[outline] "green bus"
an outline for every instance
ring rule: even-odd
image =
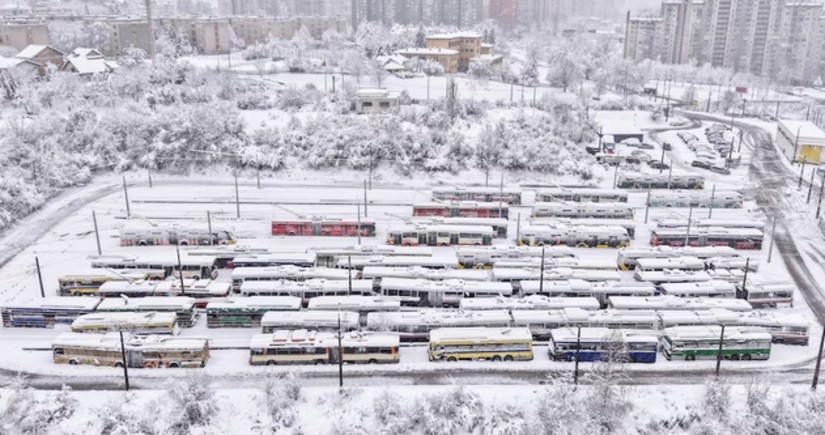
[[[698,359],[716,359],[720,351],[720,337],[722,333],[721,326],[704,325],[702,326],[684,326],[665,328],[662,335],[661,340],[664,356],[669,360],[683,360],[692,361]],[[751,328],[735,327],[725,327],[724,337],[721,349],[722,358],[728,360],[766,360],[770,357],[772,338],[770,333]]]
[[[207,323],[207,328],[247,328],[260,327],[262,318],[266,312],[275,311],[298,311],[301,307],[301,298],[292,296],[251,296],[242,298],[236,298],[209,302],[206,307]]]

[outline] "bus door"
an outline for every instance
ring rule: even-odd
[[[607,245],[607,246],[611,248],[615,248],[619,246],[619,241],[617,237],[615,236],[611,236],[608,238]]]
[[[443,293],[438,291],[434,291],[432,292],[427,292],[426,296],[422,298],[422,302],[426,302],[427,306],[436,307],[442,307],[444,304],[444,300]],[[426,297],[426,301],[425,300]]]
[[[436,246],[438,245],[438,233],[434,231],[433,232],[425,233],[420,234],[420,237],[425,235],[426,239],[426,243],[420,243],[421,245]]]
[[[451,246],[455,246],[459,245],[460,241],[459,234],[452,231],[449,235],[450,244]]]
[[[402,238],[402,233],[396,233],[392,235],[392,242],[393,244],[398,246],[402,245],[403,237]]]
[[[317,236],[321,235],[322,223],[320,222],[312,222],[310,225],[310,234],[314,236]],[[305,229],[302,228],[301,234],[305,234]]]
[[[414,233],[412,234],[417,234],[418,240],[418,244],[424,246],[428,245],[428,234],[425,230],[420,232]]]
[[[126,356],[127,366],[131,368],[143,368],[145,360],[143,352],[139,350],[127,350]]]
[[[492,236],[486,234],[482,236],[482,244],[486,246],[492,245]]]

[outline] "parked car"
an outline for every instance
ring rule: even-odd
[[[642,142],[636,146],[637,148],[645,150],[651,150],[655,149],[654,145],[647,143]]]
[[[706,169],[710,169],[713,164],[713,163],[707,160],[703,159],[697,159],[692,162],[690,166],[700,168]]]
[[[708,169],[712,172],[724,175],[728,175],[732,172],[729,169],[723,166],[718,164],[714,164],[709,168]]]
[[[662,170],[666,170],[670,168],[670,166],[669,165],[658,160],[652,160],[648,162],[649,167],[653,169]]]

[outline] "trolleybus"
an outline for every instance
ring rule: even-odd
[[[449,218],[437,217],[418,217],[412,219],[411,224],[415,226],[429,226],[433,225],[442,226],[458,226],[467,227],[476,226],[491,227],[493,230],[494,238],[505,239],[507,238],[509,223],[508,219],[498,218],[476,218],[454,217]]]
[[[690,229],[689,235],[686,229],[652,229],[650,242],[651,246],[685,246],[686,239],[689,246],[727,246],[735,249],[746,250],[758,250],[762,249],[763,235],[762,231],[751,229],[730,229],[710,227],[706,228]]]
[[[532,340],[532,334],[528,328],[495,328],[469,327],[467,328],[443,328],[435,329],[430,332],[429,345],[429,357],[430,361],[488,360],[493,361],[529,361],[533,359]]]
[[[472,311],[489,310],[508,310],[512,311],[521,310],[555,310],[569,308],[578,308],[589,311],[594,311],[599,309],[600,305],[597,299],[592,297],[550,297],[542,295],[530,295],[522,298],[509,298],[503,297],[471,299],[462,299],[459,305],[460,309]]]
[[[395,267],[373,266],[365,266],[360,274],[363,279],[372,279],[376,281],[376,284],[380,284],[380,280],[384,278],[399,278],[422,279],[440,281],[450,279],[457,279],[467,281],[490,281],[490,272],[485,270],[461,269],[430,269],[419,267]]]
[[[716,280],[711,280],[703,282],[665,283],[661,285],[661,293],[664,295],[670,295],[680,297],[694,297],[717,298],[736,298],[736,287],[729,282]]]
[[[235,293],[239,293],[243,284],[247,282],[268,281],[279,281],[283,280],[296,281],[302,281],[314,279],[337,280],[346,280],[350,278],[350,273],[345,270],[318,267],[314,268],[301,268],[293,266],[281,266],[277,267],[265,267],[237,268],[232,271],[232,288]]]
[[[617,296],[609,298],[609,307],[624,310],[654,310],[658,311],[671,310],[706,310],[716,308],[722,308],[737,312],[748,312],[752,310],[752,306],[746,301],[738,299],[716,298],[682,298],[670,295],[664,295],[651,297]]]
[[[181,268],[185,279],[199,279],[204,278],[215,279],[218,275],[217,261],[215,257],[202,256],[194,257],[182,256],[179,260],[172,252],[172,255],[159,255],[155,256],[143,254],[139,256],[101,256],[91,259],[91,268],[112,269],[116,271],[125,270],[134,270],[149,271],[151,279],[164,279],[171,275],[179,276]]]
[[[527,327],[535,340],[548,340],[552,331],[557,328],[575,326],[585,325],[590,317],[590,313],[580,308],[567,308],[551,310],[511,310],[512,326],[517,327]]]
[[[319,296],[340,296],[351,295],[372,296],[374,289],[372,280],[332,280],[317,279],[299,282],[293,281],[253,281],[242,284],[240,293],[245,296],[293,296],[301,298],[305,305],[312,299]]]
[[[616,190],[589,188],[553,188],[551,189],[541,189],[536,192],[536,202],[581,202],[610,203],[617,202],[624,203],[628,203],[628,196],[627,192]]]
[[[362,313],[397,311],[401,310],[401,300],[397,298],[374,296],[349,295],[345,296],[320,296],[310,299],[308,305],[309,310],[327,311],[336,310],[347,310]]]
[[[507,246],[498,245],[486,247],[460,247],[456,249],[459,267],[464,268],[488,268],[493,266],[498,260],[514,260],[530,258],[540,258],[544,252],[545,258],[574,258],[575,256],[570,248],[566,246],[548,246],[543,248],[539,247],[521,246]]]
[[[376,229],[375,221],[368,219],[362,219],[360,222],[351,220],[328,218],[315,219],[278,220],[271,223],[271,232],[273,236],[324,236],[347,237],[355,237],[359,235],[362,237],[375,237]]]
[[[797,286],[788,281],[767,281],[749,280],[744,287],[739,286],[737,289],[737,297],[747,301],[755,307],[775,307],[781,304],[793,305],[793,296]]]
[[[536,203],[533,209],[532,218],[588,218],[611,219],[628,219],[632,220],[634,217],[633,210],[629,205],[622,203],[593,203],[548,202],[544,203]]]
[[[360,329],[360,317],[359,313],[352,311],[271,311],[263,314],[260,323],[263,333],[271,333],[280,330],[296,330],[305,329],[321,331],[337,332],[340,328],[341,331],[352,331]]]
[[[610,219],[588,218],[530,218],[530,224],[534,226],[545,226],[555,228],[580,227],[619,227],[624,228],[628,235],[632,240],[635,236],[636,226],[636,222],[630,219]]]
[[[78,296],[97,295],[100,287],[105,283],[112,281],[134,281],[145,280],[150,277],[151,272],[146,270],[123,270],[117,271],[106,269],[91,269],[83,271],[78,271],[62,276],[58,279],[60,296]]]
[[[207,328],[249,328],[261,326],[261,320],[265,313],[271,312],[275,313],[294,312],[301,308],[301,299],[293,296],[253,296],[245,298],[236,298],[228,300],[210,302],[206,307]]]
[[[408,247],[377,245],[354,245],[356,246],[333,247],[310,248],[310,251],[317,254],[316,262],[318,266],[329,267],[334,267],[342,260],[346,260],[352,258],[381,256],[394,257],[431,257],[433,252],[432,248],[428,247]]]
[[[190,297],[146,297],[133,299],[127,298],[107,298],[102,300],[96,308],[96,312],[172,312],[177,314],[177,321],[179,326],[183,328],[189,328],[193,326],[197,319],[196,300]]]
[[[632,173],[623,173],[618,175],[616,187],[624,189],[704,189],[705,181],[704,177],[689,175],[650,174]]]
[[[235,257],[232,262],[228,264],[228,268],[263,267],[273,267],[289,265],[299,267],[314,267],[316,263],[317,254],[313,252],[305,252],[303,253],[272,253],[245,255]]]
[[[498,218],[509,219],[509,205],[500,203],[465,202],[454,202],[452,203],[427,203],[417,204],[413,206],[413,216],[418,216],[425,217],[429,216],[452,217],[479,218]]]
[[[560,268],[546,269],[542,272],[541,268],[504,268],[494,267],[492,277],[494,281],[500,281],[509,282],[531,280],[543,280],[547,281],[576,279],[593,282],[598,281],[621,281],[621,274],[617,271],[593,270],[565,268]]]
[[[250,344],[250,365],[307,364],[334,364],[339,362],[354,364],[398,363],[400,359],[398,337],[390,334],[349,332],[342,335],[340,343],[336,334],[305,330],[283,331],[266,334],[261,334],[253,337]]]
[[[410,226],[390,228],[387,233],[387,244],[401,246],[490,246],[496,234],[491,226],[471,226],[465,225],[461,226],[445,225],[425,225],[423,226]]]
[[[75,365],[82,364],[99,366],[122,367],[124,352],[127,366],[131,368],[163,368],[204,367],[209,359],[209,344],[206,338],[160,336],[156,335],[138,336],[124,334],[124,344],[122,348],[119,333],[97,334],[65,333],[60,335],[51,343],[53,361],[58,364],[66,364]]]
[[[380,256],[364,257],[348,259],[341,259],[335,267],[342,268],[361,270],[369,266],[394,267],[417,267],[431,269],[453,269],[457,267],[457,257],[444,255],[435,257],[410,257]]]
[[[737,325],[742,327],[753,328],[767,332],[771,334],[773,343],[800,345],[808,346],[809,341],[810,323],[798,315],[786,314],[781,314],[769,311],[753,311],[748,313],[743,313],[738,317]]]
[[[53,328],[57,325],[70,325],[79,316],[93,312],[101,302],[96,298],[56,297],[48,297],[27,302],[21,302],[7,303],[0,308],[0,313],[4,327],[22,327]]]
[[[621,227],[578,227],[558,228],[533,226],[523,229],[517,242],[520,245],[539,246],[552,245],[561,245],[580,248],[618,248],[630,246],[631,241],[625,229]]]
[[[655,247],[633,248],[626,248],[619,250],[617,262],[620,270],[630,270],[635,269],[638,259],[643,258],[671,258],[685,256],[695,257],[700,259],[717,258],[734,258],[739,257],[739,253],[734,249],[728,246],[682,247],[660,246]]]
[[[743,198],[739,193],[732,191],[718,191],[710,192],[693,190],[695,191],[671,191],[661,192],[655,191],[650,193],[649,206],[655,208],[660,207],[687,208],[691,207],[700,208],[715,208],[722,209],[743,208]]]
[[[670,360],[677,359],[690,361],[698,359],[717,359],[721,355],[722,359],[739,360],[766,360],[770,358],[772,337],[770,333],[742,327],[725,327],[723,338],[721,326],[680,326],[663,329],[661,341],[664,356]],[[723,341],[720,347],[720,337]]]
[[[230,245],[236,242],[230,231],[214,228],[210,231],[207,226],[183,227],[166,227],[129,225],[120,230],[120,246],[177,245],[185,246],[190,245]]]
[[[381,281],[381,292],[382,296],[399,297],[403,305],[440,307],[445,306],[458,306],[460,301],[465,298],[487,298],[499,296],[508,297],[513,294],[512,284],[500,282],[487,282],[454,280],[434,281],[419,279],[385,278]]]
[[[705,270],[705,262],[695,257],[683,257],[657,258],[640,258],[636,260],[636,271],[662,271],[669,270],[692,271],[701,271]]]
[[[587,328],[560,328],[551,331],[549,354],[550,358],[556,361],[582,361],[591,362],[612,360],[622,362],[645,363],[656,363],[658,344],[658,338],[654,334],[635,333],[596,327]]]
[[[94,332],[98,333],[122,330],[138,335],[160,334],[171,335],[177,335],[179,331],[176,314],[169,312],[111,312],[107,313],[93,313],[82,315],[73,321],[71,325],[72,332]]]
[[[432,195],[433,200],[450,202],[463,201],[488,202],[495,203],[502,202],[509,205],[521,205],[521,190],[517,188],[497,187],[455,186],[457,187],[445,187],[433,188]]]
[[[384,331],[398,334],[402,342],[412,342],[427,341],[431,331],[438,328],[453,327],[509,327],[511,322],[510,314],[504,310],[474,311],[420,310],[416,311],[405,311],[390,313],[371,313],[367,315],[367,328],[374,331]]]

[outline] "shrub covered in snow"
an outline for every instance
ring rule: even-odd
[[[215,393],[210,384],[210,378],[198,371],[192,371],[182,378],[170,381],[166,389],[168,399],[170,416],[168,429],[170,433],[179,434],[189,434],[194,427],[205,426],[209,424],[219,411],[219,407],[215,397]]]

